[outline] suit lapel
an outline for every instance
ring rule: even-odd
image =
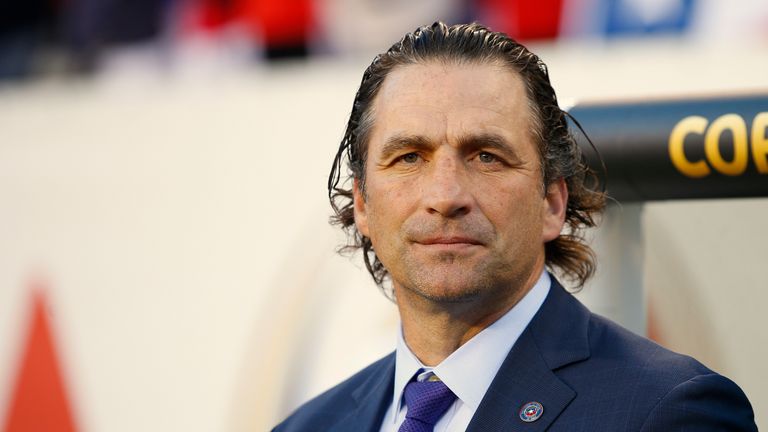
[[[520,431],[545,431],[576,396],[575,392],[556,375],[555,370],[574,362],[590,357],[587,336],[589,312],[552,278],[552,286],[545,302],[512,348],[493,381],[468,427],[467,432]],[[539,402],[543,407],[543,414],[535,421],[527,423],[521,420],[519,414],[522,407],[529,402]]]
[[[378,431],[387,408],[391,402],[394,390],[394,377],[395,355],[391,354],[378,370],[372,372],[367,380],[351,394],[355,402],[355,408],[331,429],[335,432],[353,432]]]

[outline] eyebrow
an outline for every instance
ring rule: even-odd
[[[459,138],[459,147],[471,151],[482,149],[492,149],[500,153],[513,161],[519,161],[519,157],[518,153],[503,136],[492,133],[468,134]]]
[[[387,160],[394,155],[406,150],[423,150],[432,148],[433,146],[430,141],[426,137],[418,135],[396,134],[386,140],[380,152],[380,156],[382,160]]]
[[[492,133],[475,133],[458,137],[459,148],[464,152],[468,153],[482,149],[490,149],[494,150],[510,160],[510,162],[519,162],[519,156],[517,152],[502,135]],[[426,137],[420,135],[402,134],[396,134],[386,140],[381,150],[379,155],[382,160],[387,160],[393,156],[404,151],[415,151],[433,149],[434,143]]]

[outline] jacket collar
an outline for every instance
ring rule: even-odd
[[[556,375],[554,371],[569,364],[587,359],[590,354],[587,333],[590,313],[552,277],[552,286],[545,302],[511,350],[469,425],[467,432],[518,431],[545,431],[577,394]],[[529,402],[539,402],[543,407],[543,415],[536,421],[527,423],[520,420],[520,409]]]
[[[392,353],[380,361],[380,366],[371,372],[363,384],[353,391],[351,395],[356,405],[345,417],[333,427],[332,431],[345,432],[378,431],[380,427],[381,422],[388,407],[391,402],[394,388],[395,355]]]

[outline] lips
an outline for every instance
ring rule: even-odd
[[[416,242],[423,245],[482,245],[482,242],[474,238],[461,236],[438,236],[436,237],[431,237],[417,240]]]

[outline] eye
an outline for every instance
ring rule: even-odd
[[[494,163],[499,161],[497,157],[494,155],[490,153],[486,152],[480,152],[477,157],[479,161],[485,164],[487,164]]]
[[[408,164],[412,164],[418,162],[419,158],[419,154],[411,152],[413,153],[408,153],[400,157],[399,160],[403,162]]]

